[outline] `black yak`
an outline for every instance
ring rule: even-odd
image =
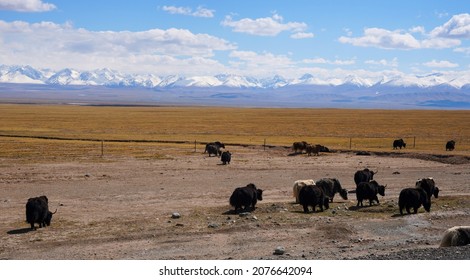
[[[221,156],[221,160],[225,166],[225,164],[230,164],[231,159],[231,155],[233,155],[228,151],[223,151],[225,152],[222,152]]]
[[[308,144],[307,142],[303,141],[299,142],[294,142],[293,145],[293,149],[295,153],[302,153],[305,149],[306,151],[306,148]]]
[[[410,214],[410,210],[412,207],[415,215],[417,212],[419,207],[423,206],[426,212],[430,212],[431,205],[431,201],[429,196],[423,189],[417,188],[406,188],[400,191],[398,204],[399,206],[400,214],[403,215],[403,209],[406,209],[407,213]]]
[[[220,156],[221,152],[220,147],[216,145],[211,144],[206,146],[205,153],[207,150],[207,152],[210,158],[211,155]]]
[[[453,140],[451,140],[447,142],[446,145],[446,151],[453,151],[455,148],[455,141]]]
[[[359,183],[356,189],[357,205],[358,207],[359,205],[363,206],[363,200],[368,199],[369,201],[369,205],[371,206],[373,201],[375,200],[378,204],[380,203],[377,195],[379,194],[382,196],[386,195],[385,194],[385,190],[386,186],[380,185],[374,180],[373,180],[369,182],[363,182]]]
[[[225,149],[225,145],[222,143],[218,141],[214,141],[216,142],[211,142],[206,144],[205,150],[204,153],[206,153],[206,151],[209,155],[214,154],[218,156],[222,155],[221,154],[221,149]]]
[[[304,213],[309,213],[309,206],[312,206],[314,212],[317,205],[320,207],[320,211],[324,212],[324,206],[327,210],[329,207],[329,197],[325,195],[322,188],[318,186],[314,185],[308,185],[301,188],[299,192],[299,202],[303,207]]]
[[[293,191],[293,196],[295,197],[296,201],[296,203],[299,203],[299,193],[301,188],[307,185],[315,185],[315,181],[312,179],[306,179],[304,180],[297,180],[294,182]]]
[[[34,230],[36,229],[34,225],[35,223],[39,224],[40,229],[44,226],[50,226],[52,215],[56,213],[57,210],[53,213],[49,211],[48,202],[48,198],[45,196],[41,196],[39,197],[29,198],[26,204],[26,221],[31,225],[31,229]]]
[[[310,156],[313,154],[313,155],[317,155],[318,157],[321,147],[321,146],[317,144],[318,145],[315,145],[307,144],[305,148],[307,155]]]
[[[229,200],[231,206],[235,207],[235,212],[238,212],[239,210],[248,211],[254,211],[258,200],[262,201],[262,196],[263,190],[259,189],[252,183],[251,183],[244,187],[239,187],[234,190]]]
[[[373,176],[379,172],[377,171],[375,172],[368,169],[368,168],[364,168],[366,169],[356,171],[356,172],[354,175],[354,180],[357,187],[361,182],[370,182],[372,179],[373,181]]]
[[[460,246],[464,246],[470,244],[470,226],[456,226],[446,230],[439,246],[440,247]]]
[[[433,178],[431,177],[427,177],[429,178],[425,178],[417,180],[415,186],[416,188],[420,188],[424,190],[428,195],[431,200],[431,196],[435,196],[433,197],[438,198],[439,190],[440,189],[435,186],[435,182]]]
[[[401,148],[406,148],[406,144],[403,139],[398,139],[393,141],[393,149],[399,149],[397,148],[403,149]]]
[[[341,197],[345,200],[347,200],[348,199],[347,194],[348,193],[346,189],[343,189],[338,179],[334,178],[323,178],[315,182],[316,185],[321,187],[323,190],[326,196],[330,197],[330,202],[333,202],[333,199],[336,193],[339,193]]]

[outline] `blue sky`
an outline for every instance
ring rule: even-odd
[[[244,1],[161,1],[139,0],[130,1],[10,0],[0,0],[0,65],[28,65],[56,70],[67,68],[86,70],[109,68],[126,73],[149,73],[159,75],[212,75],[223,73],[268,77],[278,74],[287,78],[299,77],[306,73],[321,76],[343,76],[347,75],[370,76],[391,73],[422,75],[438,71],[464,75],[470,74],[470,6],[468,1],[439,1],[433,0],[397,1]]]

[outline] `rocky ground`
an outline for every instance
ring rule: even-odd
[[[455,248],[437,248],[444,231],[455,225],[470,225],[470,161],[467,157],[383,153],[360,156],[350,152],[323,153],[319,156],[294,155],[287,149],[278,147],[265,150],[261,147],[226,147],[234,153],[231,165],[221,165],[220,159],[196,152],[167,148],[158,151],[159,157],[140,159],[125,157],[84,158],[79,160],[56,159],[50,162],[30,162],[18,159],[0,159],[0,259],[269,259],[469,259],[470,246]],[[354,190],[353,175],[355,171],[366,167],[379,171],[375,179],[388,187],[380,205],[356,207],[355,194],[350,194],[347,201],[336,196],[330,208],[323,212],[304,214],[300,205],[294,203],[292,188],[294,180],[336,176],[347,190]],[[433,199],[431,212],[427,213],[421,208],[418,214],[400,216],[397,205],[398,193],[402,188],[414,186],[416,179],[432,176],[441,190],[439,198]],[[25,221],[25,204],[28,197],[48,195],[51,210],[57,210],[50,227],[30,231]],[[228,200],[234,188],[251,183],[264,190],[264,198],[253,213],[241,216],[233,212]],[[274,250],[283,247],[283,254],[275,255]],[[176,211],[181,217],[171,217]]]

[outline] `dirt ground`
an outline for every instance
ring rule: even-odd
[[[0,259],[293,259],[344,259],[364,257],[378,259],[383,255],[412,249],[437,248],[445,229],[458,225],[470,225],[470,162],[465,158],[436,161],[421,155],[417,158],[388,154],[361,156],[351,152],[323,153],[319,156],[291,155],[289,150],[279,147],[265,150],[261,147],[226,147],[233,152],[231,165],[221,165],[220,159],[200,152],[179,152],[176,147],[158,151],[166,156],[150,159],[138,159],[127,157],[86,158],[70,161],[59,159],[53,162],[27,163],[14,159],[0,159]],[[329,209],[323,212],[304,214],[300,205],[293,203],[292,190],[294,180],[336,177],[348,191],[354,189],[353,175],[355,171],[366,167],[379,171],[374,179],[387,186],[385,196],[380,198],[380,205],[357,208],[355,194],[351,193],[347,201],[336,195]],[[414,186],[416,179],[432,176],[441,191],[438,198],[433,198],[431,212],[427,214],[421,207],[418,214],[400,216],[397,205],[398,193],[402,188]],[[254,213],[242,217],[232,212],[228,200],[234,188],[246,185],[252,183],[264,190],[263,197]],[[25,221],[25,204],[28,198],[47,194],[51,211],[57,210],[51,226],[31,231]],[[283,255],[273,255],[274,250],[281,245],[286,251]],[[174,211],[182,216],[177,219],[171,217]]]

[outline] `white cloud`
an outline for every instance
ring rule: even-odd
[[[211,18],[214,17],[214,10],[207,9],[202,7],[198,7],[194,12],[191,7],[184,7],[168,6],[164,6],[163,5],[162,10],[167,12],[171,14],[176,14],[192,16],[197,17]]]
[[[366,64],[375,65],[383,66],[388,67],[398,67],[398,60],[396,57],[391,60],[382,59],[380,60],[369,60],[365,61]]]
[[[458,52],[463,53],[467,55],[470,55],[470,47],[458,47],[460,48],[456,48],[455,47],[454,52]]]
[[[363,37],[349,37],[341,36],[338,40],[342,43],[347,43],[351,44],[355,46],[368,47],[377,47],[385,49],[413,49],[420,48],[420,42],[414,38],[411,34],[400,31],[390,31],[385,29],[377,28],[365,28]]]
[[[454,15],[450,20],[443,25],[435,28],[431,31],[430,35],[433,37],[438,37],[464,39],[470,39],[470,14],[465,13],[465,14]]]
[[[297,33],[295,33],[290,36],[291,38],[296,39],[302,39],[313,38],[314,36],[314,34],[313,33],[299,32]]]
[[[443,60],[441,61],[431,60],[433,61],[430,61],[422,64],[424,65],[424,66],[432,68],[454,68],[459,66],[458,64]]]
[[[333,61],[322,58],[315,58],[313,59],[306,59],[302,60],[302,63],[311,64],[320,64],[339,65],[352,65],[356,63],[355,59],[347,60],[338,60],[338,59]]]
[[[260,36],[275,36],[284,31],[289,31],[295,33],[304,32],[307,28],[307,24],[302,22],[291,22],[283,23],[283,19],[279,14],[275,14],[271,17],[260,18],[254,19],[246,18],[236,21],[233,20],[231,16],[226,16],[224,20],[221,23],[222,26],[231,27],[234,32],[246,33],[248,34]]]
[[[21,12],[43,12],[50,11],[56,9],[56,5],[48,3],[44,3],[40,0],[0,0],[0,10],[9,10]]]
[[[419,40],[409,33],[399,30],[394,31],[378,28],[368,28],[364,30],[364,35],[361,37],[349,37],[341,36],[338,40],[342,43],[347,43],[355,46],[368,47],[376,47],[386,49],[400,49],[405,50],[430,48],[435,49],[451,48],[460,45],[461,41],[457,39],[437,37],[432,36],[427,39]]]
[[[418,33],[425,34],[425,28],[422,26],[416,26],[411,28],[408,30],[412,33]]]
[[[0,21],[0,61],[5,64],[28,64],[34,66],[57,69],[71,67],[87,70],[106,67],[128,72],[132,67],[132,71],[139,71],[150,70],[154,67],[163,67],[159,63],[172,59],[172,65],[191,65],[195,61],[199,61],[210,68],[216,61],[210,59],[216,51],[227,51],[236,49],[235,45],[223,39],[206,34],[195,34],[185,29],[154,29],[138,32],[123,31],[119,32],[111,31],[98,32],[75,28],[69,24],[57,24],[50,22],[44,22],[32,24],[20,21],[12,22]]]
[[[231,66],[231,70],[237,74],[264,77],[272,76],[277,74],[289,76],[292,70],[296,68],[296,64],[290,57],[283,55],[276,55],[269,52],[258,53],[251,51],[239,51],[235,50],[230,52],[229,56],[232,60],[229,62]]]

